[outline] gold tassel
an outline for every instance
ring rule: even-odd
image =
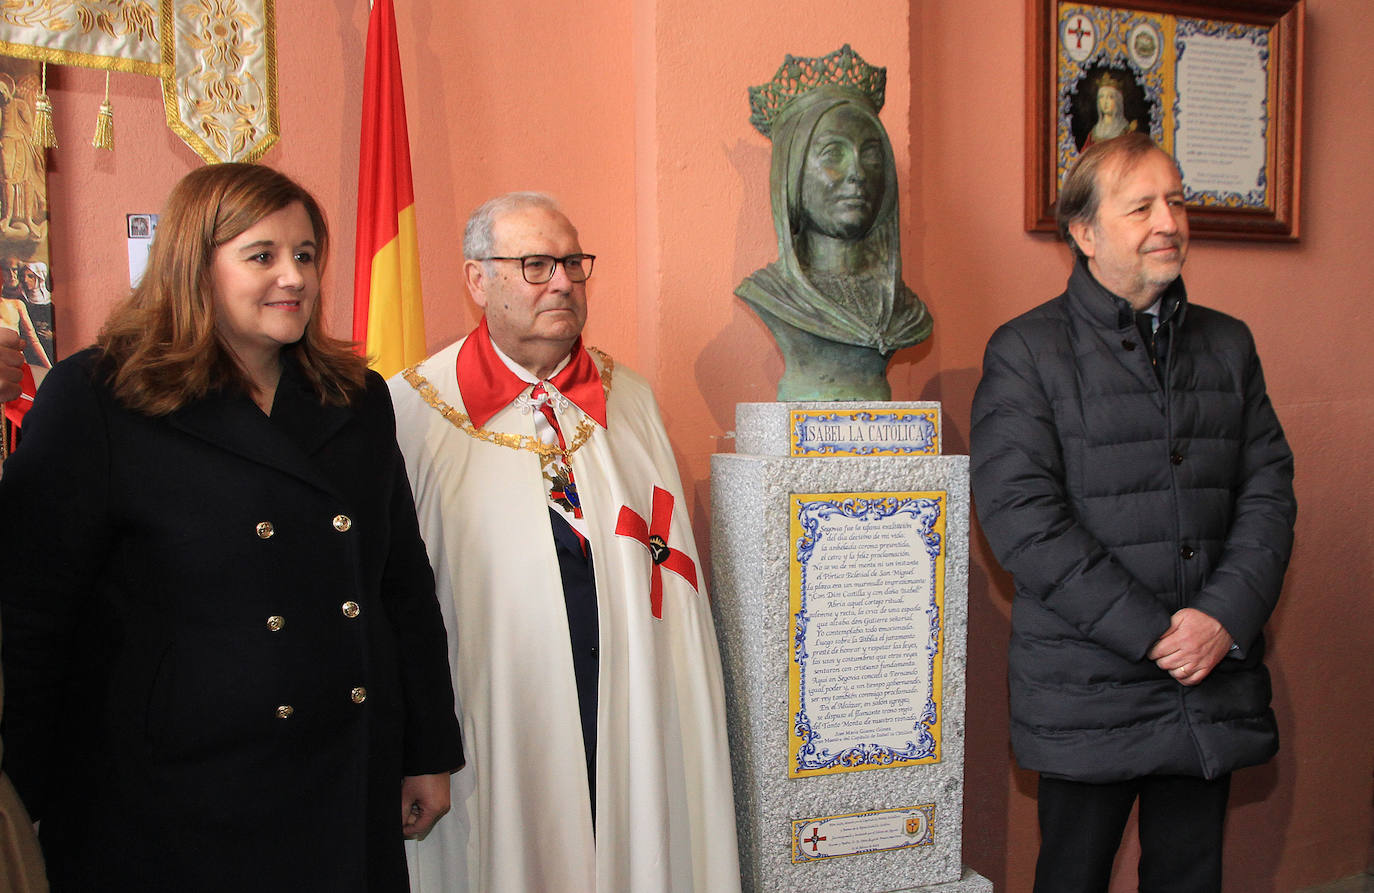
[[[99,109],[96,128],[92,143],[94,147],[113,151],[114,147],[113,116],[112,108],[109,97],[110,73],[107,69],[106,78],[105,97]]]
[[[54,148],[58,145],[53,124],[53,107],[46,90],[46,61],[42,66],[42,82],[41,91],[35,98],[34,141],[38,146],[45,148]]]

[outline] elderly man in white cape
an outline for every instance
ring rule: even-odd
[[[453,778],[454,814],[425,840],[408,844],[414,891],[723,892],[740,889],[720,660],[710,610],[675,461],[653,397],[644,379],[581,341],[593,256],[582,253],[576,230],[548,195],[518,192],[492,199],[474,212],[464,233],[465,282],[485,317],[473,333],[391,380],[398,432],[447,623],[457,703],[469,752],[467,766]]]

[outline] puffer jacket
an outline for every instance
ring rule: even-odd
[[[972,486],[979,519],[997,558],[1016,581],[1009,663],[1012,745],[1022,767],[1056,777],[1099,784],[1157,773],[1211,777],[1271,759],[1278,746],[1261,630],[1275,607],[1291,550],[1295,512],[1292,456],[1269,399],[1251,334],[1243,322],[1208,308],[1188,305],[1181,278],[1166,291],[1160,312],[1161,374],[1157,376],[1128,304],[1100,286],[1080,260],[1063,295],[999,327],[989,342],[971,414]],[[1145,656],[1176,610],[1193,607],[1219,620],[1238,645],[1201,684],[1185,688]]]

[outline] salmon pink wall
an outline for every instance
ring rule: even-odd
[[[1374,182],[1367,174],[1374,131],[1374,62],[1369,53],[1374,27],[1364,4],[1347,0],[1308,0],[1304,112],[1302,240],[1299,244],[1243,244],[1195,240],[1185,272],[1191,298],[1246,319],[1258,343],[1271,395],[1296,455],[1299,524],[1285,592],[1269,631],[1275,702],[1281,733],[1281,753],[1270,765],[1236,773],[1227,830],[1227,891],[1288,891],[1366,870],[1370,863],[1374,717],[1369,709],[1374,682],[1374,630],[1368,605],[1374,521],[1369,496],[1374,438],[1374,361],[1364,344],[1371,319],[1366,261],[1374,234]],[[1060,292],[1071,268],[1067,248],[1047,238],[1022,233],[1024,4],[1002,0],[968,0],[959,4],[923,2],[913,24],[915,90],[913,96],[913,192],[919,196],[920,293],[936,308],[937,324],[931,355],[913,368],[907,395],[942,400],[950,450],[966,452],[969,410],[986,340],[998,323]],[[964,858],[1006,890],[1029,890],[1037,843],[1033,776],[1008,768],[1005,650],[1012,588],[975,528],[970,599],[969,718]],[[1135,890],[1133,871],[1119,869],[1113,891]]]
[[[709,518],[709,455],[730,450],[735,402],[772,399],[782,364],[766,328],[731,293],[741,278],[776,257],[767,193],[769,143],[749,126],[746,87],[769,80],[784,54],[820,55],[848,42],[870,62],[888,67],[887,125],[902,175],[903,252],[907,279],[934,311],[933,339],[897,355],[890,374],[895,398],[943,401],[948,452],[966,452],[969,407],[984,344],[996,324],[1058,293],[1070,268],[1065,247],[1022,231],[1024,15],[1022,0],[965,0],[961,3],[817,0],[614,0],[575,7],[539,0],[492,3],[395,0],[409,113],[429,345],[434,350],[464,333],[478,318],[461,285],[461,227],[471,207],[494,193],[522,187],[558,195],[598,259],[587,339],[648,376],[660,396],[704,552]],[[1372,850],[1374,635],[1368,609],[1374,517],[1370,504],[1374,363],[1362,345],[1371,323],[1364,267],[1374,235],[1374,185],[1367,173],[1373,134],[1374,22],[1359,0],[1308,0],[1302,243],[1292,245],[1195,242],[1186,275],[1195,299],[1246,318],[1256,334],[1276,406],[1297,454],[1300,522],[1288,587],[1270,631],[1282,751],[1271,765],[1237,774],[1228,833],[1227,890],[1279,893],[1365,870]],[[49,73],[62,148],[49,153],[59,355],[90,343],[109,307],[127,288],[123,213],[157,210],[174,182],[200,160],[163,126],[161,92],[153,79],[115,75],[116,153],[89,147],[104,75],[70,68]],[[326,205],[337,241],[327,287],[332,330],[348,333],[361,68],[368,10],[361,0],[293,0],[277,3],[282,142],[264,160],[298,177]],[[1011,590],[975,526],[971,572],[965,860],[1004,890],[1029,890],[1036,846],[1033,778],[1014,768],[1007,750],[1005,655]],[[1130,870],[1122,868],[1113,891],[1135,889]]]
[[[641,331],[659,351],[647,373],[654,382],[693,506],[699,544],[705,552],[709,503],[709,455],[731,451],[736,402],[774,400],[782,363],[766,327],[732,292],[744,277],[777,258],[768,189],[771,143],[750,125],[747,87],[769,82],[787,54],[821,57],[847,42],[868,62],[888,68],[886,103],[882,118],[892,138],[898,171],[910,167],[910,16],[906,0],[870,0],[859,17],[850,3],[822,0],[744,5],[730,0],[659,0],[656,8],[653,125],[639,151],[652,153],[652,174],[645,168],[639,184],[641,206],[653,207],[639,222],[654,229],[652,239],[641,239],[641,293],[654,302]]]

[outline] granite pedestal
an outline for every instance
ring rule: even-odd
[[[724,667],[743,882],[745,891],[926,891],[991,893],[992,885],[961,863],[969,508],[968,457],[938,454],[938,404],[772,403],[737,406],[736,453],[712,456],[712,598]]]

